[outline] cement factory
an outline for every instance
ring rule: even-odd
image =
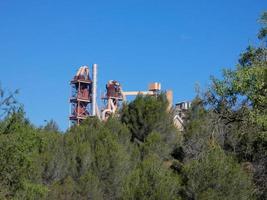
[[[106,93],[99,98],[104,102],[104,106],[99,109],[97,102],[97,64],[93,64],[92,69],[92,77],[88,66],[83,66],[79,68],[76,74],[70,82],[71,88],[70,107],[69,126],[75,124],[79,125],[82,121],[88,117],[97,116],[100,120],[105,121],[111,116],[115,114],[118,109],[119,109],[123,102],[127,101],[128,96],[144,95],[148,95],[155,96],[162,92],[161,88],[161,84],[157,82],[150,84],[147,91],[124,91],[119,81],[113,80],[109,80],[106,85]],[[192,103],[188,102],[180,102],[173,106],[173,92],[170,90],[165,91],[166,97],[169,103],[169,111],[173,109],[174,113],[174,124],[178,129],[183,130],[184,122],[184,115],[185,111],[189,109]]]

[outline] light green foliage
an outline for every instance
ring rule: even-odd
[[[219,79],[212,77],[211,79],[212,83],[209,89],[205,92],[203,96],[198,96],[193,103],[192,107],[187,115],[187,123],[185,128],[183,144],[172,154],[180,161],[173,165],[176,171],[180,173],[184,163],[188,163],[184,172],[190,187],[185,189],[183,193],[185,199],[189,198],[204,199],[249,199],[250,197],[243,192],[244,196],[237,197],[233,196],[226,196],[235,193],[229,188],[223,186],[228,184],[231,185],[231,178],[225,174],[229,168],[235,170],[227,172],[241,175],[244,174],[240,168],[235,165],[233,160],[225,156],[223,152],[236,158],[239,163],[243,166],[249,166],[246,170],[253,178],[253,182],[256,186],[253,192],[257,199],[267,199],[267,175],[266,171],[267,161],[267,94],[267,56],[266,43],[262,43],[260,46],[256,47],[249,46],[241,55],[236,68],[231,70],[223,70],[223,78]],[[217,156],[222,157],[225,162],[230,162],[223,167],[223,163],[215,159],[209,149],[219,146],[220,152]],[[232,186],[236,191],[245,189],[242,184],[248,183],[243,176],[243,182],[233,184]],[[215,173],[215,167],[222,178],[213,179],[213,175],[210,171]],[[260,21],[264,24],[262,30],[266,29],[266,12]],[[226,193],[221,193],[216,190],[218,184],[223,185],[221,191]],[[236,181],[235,175],[232,175],[234,181]],[[264,42],[265,36],[260,38]],[[246,185],[251,189],[251,184]],[[209,185],[204,184],[211,182]],[[200,172],[201,167],[204,168]]]
[[[123,187],[123,199],[132,200],[165,200],[180,199],[178,194],[180,186],[180,180],[178,176],[174,174],[163,166],[158,157],[154,156],[149,156],[139,164],[129,175],[126,179],[126,181]]]
[[[157,132],[152,132],[146,139],[144,143],[141,146],[142,157],[146,157],[147,155],[156,154],[160,160],[161,159],[164,160],[164,159],[168,159],[170,156],[171,148],[168,144],[163,141],[161,134],[160,134]]]
[[[33,199],[37,199],[45,195],[47,190],[45,186],[40,184],[41,177],[41,173],[38,163],[37,165],[38,155],[38,147],[40,139],[36,132],[28,122],[23,116],[21,111],[18,111],[18,113],[14,113],[3,122],[5,127],[3,133],[0,134],[0,162],[5,164],[0,164],[0,185],[3,185],[4,193],[5,198],[10,199],[8,198]],[[11,118],[12,123],[9,122]]]
[[[78,182],[79,190],[78,188],[79,195],[79,199],[85,200],[90,199],[95,200],[93,199],[99,200],[103,199],[103,193],[102,193],[100,184],[99,179],[95,176],[93,172],[89,171],[87,173],[80,177],[79,181]]]
[[[254,108],[250,111],[251,119],[252,121],[263,127],[264,130],[267,130],[267,74],[267,62],[259,64],[256,64],[250,67],[239,67],[236,72],[235,77],[233,81],[233,86],[239,94],[244,96],[248,98],[248,99],[251,103],[251,106]],[[266,53],[266,57],[267,59],[267,55]]]
[[[25,180],[22,186],[23,186],[21,190],[17,191],[15,196],[14,199],[19,200],[23,199],[28,200],[35,200],[42,199],[46,198],[48,192],[48,188],[45,185],[33,183],[27,180]]]
[[[259,47],[248,47],[245,52],[241,54],[237,67],[233,70],[224,70],[223,79],[220,80],[213,77],[211,87],[205,96],[205,102],[208,106],[209,110],[213,113],[214,118],[218,122],[216,126],[212,123],[215,129],[223,139],[222,146],[226,151],[230,152],[238,158],[242,162],[249,162],[252,166],[254,181],[257,186],[258,199],[267,199],[267,175],[266,171],[267,161],[267,91],[267,51],[266,47],[267,43],[262,43]],[[263,42],[266,37],[266,11],[261,18],[262,28],[259,37]]]
[[[68,171],[75,177],[81,177],[89,171],[94,174],[99,181],[99,183],[103,197],[107,199],[112,199],[119,198],[123,178],[129,169],[131,164],[129,154],[131,148],[126,146],[125,144],[129,144],[130,134],[127,128],[118,121],[113,120],[113,122],[101,123],[96,119],[89,119],[80,126],[73,128],[65,137],[67,144],[66,149],[68,157],[69,169]],[[126,138],[128,138],[128,142],[126,142]]]
[[[155,183],[160,190],[155,193],[154,199],[161,194],[163,200],[171,195],[176,195],[170,199],[176,199],[179,183],[178,175],[173,179],[171,170],[162,166],[162,161],[170,157],[171,147],[166,141],[168,132],[164,132],[164,130],[174,130],[172,125],[170,129],[165,125],[161,125],[156,127],[164,127],[160,133],[155,131],[148,134],[143,143],[137,143],[131,142],[132,133],[128,129],[127,124],[123,124],[118,118],[111,118],[104,123],[95,118],[89,119],[79,126],[74,126],[64,134],[59,133],[53,120],[46,126],[42,128],[35,128],[25,119],[23,109],[8,116],[1,123],[0,146],[0,161],[5,164],[0,166],[1,171],[0,176],[0,197],[4,199],[98,199],[119,199],[124,198],[124,186],[126,178],[136,170],[142,174],[146,174],[148,170],[153,169],[154,161],[156,167],[146,179],[146,184],[150,185],[151,193]],[[150,178],[150,176],[155,176],[155,180]],[[152,99],[155,104],[157,99]],[[140,100],[146,105],[146,101]],[[152,156],[157,158],[148,159]],[[156,173],[159,168],[160,174]]]
[[[189,190],[193,192],[195,199],[204,200],[214,199],[221,200],[237,199],[242,200],[249,200],[253,199],[253,193],[251,180],[248,175],[241,168],[231,157],[225,155],[225,153],[218,147],[216,147],[211,149],[202,156],[198,160],[194,160],[186,164],[184,168],[184,172],[187,177]]]
[[[129,143],[130,145],[131,134],[129,130],[126,125],[121,123],[119,119],[113,117],[109,118],[105,125],[105,126],[110,132],[116,136],[116,141],[117,139],[119,143],[128,147],[130,147]]]
[[[112,133],[103,131],[98,134],[95,143],[93,147],[94,156],[93,169],[99,178],[101,182],[104,186],[104,191],[105,195],[109,196],[109,199],[112,199],[119,196],[116,195],[120,195],[119,187],[122,183],[122,179],[126,174],[129,167],[127,164],[129,158],[123,146],[119,144],[115,141],[114,135],[110,135]]]
[[[39,146],[38,165],[39,163],[42,173],[42,179],[43,183],[49,184],[55,181],[58,181],[65,177],[66,173],[67,173],[66,162],[66,157],[64,151],[64,142],[63,137],[61,134],[54,132],[50,132],[41,131],[39,134],[40,139]]]
[[[79,197],[77,193],[77,190],[75,182],[72,177],[69,176],[59,182],[55,182],[49,189],[49,193],[47,197],[47,200],[53,199],[58,200],[69,200],[78,199]]]

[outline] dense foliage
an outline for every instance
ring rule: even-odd
[[[171,153],[171,149],[166,142],[165,137],[163,137],[166,133],[152,129],[150,133],[145,133],[147,136],[143,142],[131,142],[132,134],[125,123],[124,125],[119,118],[112,118],[104,123],[94,118],[84,121],[82,125],[73,127],[64,134],[60,133],[56,125],[53,121],[48,122],[46,126],[40,128],[36,128],[27,121],[24,116],[23,110],[19,109],[6,117],[1,123],[0,144],[0,159],[2,164],[0,169],[1,199],[134,199],[138,198],[143,199],[177,199],[180,186],[180,177],[163,164]],[[138,97],[149,101],[145,104],[161,102],[157,97]],[[179,140],[176,133],[172,138],[176,141]],[[155,121],[150,121],[150,123],[160,123],[155,117]],[[170,122],[170,130],[176,130]]]
[[[25,117],[23,108],[17,104],[13,94],[7,95],[0,89],[0,199],[39,199],[60,199],[64,200],[73,199],[117,199],[164,200],[169,199],[192,200],[234,200],[267,199],[267,53],[266,40],[267,14],[264,12],[260,21],[263,25],[258,36],[262,44],[257,47],[248,47],[246,51],[242,53],[236,68],[231,70],[224,70],[222,79],[212,78],[210,88],[197,96],[186,114],[186,124],[182,132],[174,128],[172,112],[167,112],[168,103],[164,94],[157,96],[139,96],[133,101],[123,107],[119,116],[111,118],[106,122],[102,122],[95,118],[88,119],[79,126],[74,126],[64,133],[60,132],[56,123],[52,120],[42,127],[35,127]]]

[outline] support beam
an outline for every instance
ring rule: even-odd
[[[96,116],[96,109],[97,93],[97,64],[93,64],[93,81],[92,96],[92,116]]]
[[[154,95],[154,92],[152,91],[129,91],[125,92],[122,92],[123,96],[129,96],[144,95]]]

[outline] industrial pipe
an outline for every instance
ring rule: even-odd
[[[107,112],[112,113],[113,113],[111,109],[105,109],[102,113],[102,120],[105,121],[106,119],[106,114]]]
[[[97,91],[97,64],[93,64],[93,81],[92,96],[92,116],[96,116],[96,107]]]
[[[145,95],[152,95],[156,94],[152,91],[124,91],[121,93],[125,96],[130,96]]]

